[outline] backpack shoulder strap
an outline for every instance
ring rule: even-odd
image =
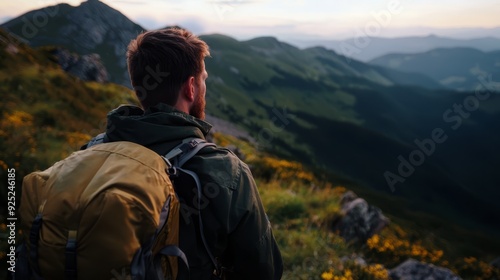
[[[196,184],[198,196],[198,216],[202,242],[215,268],[216,275],[220,275],[220,266],[212,253],[203,234],[204,230],[203,225],[201,211],[202,210],[201,203],[202,192],[201,185],[199,178],[195,172],[181,168],[185,163],[205,147],[210,146],[216,147],[215,143],[210,143],[205,140],[197,138],[188,138],[164,156],[163,157],[169,167],[169,176],[175,176],[178,170],[192,177]]]
[[[184,140],[180,144],[174,148],[163,157],[171,162],[172,159],[177,160],[176,167],[181,167],[190,159],[195,155],[203,148],[207,146],[211,146],[216,147],[216,144],[210,143],[203,139],[197,138],[188,138]]]

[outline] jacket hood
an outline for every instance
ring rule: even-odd
[[[136,106],[124,105],[113,110],[107,115],[106,142],[123,141],[130,141],[147,147],[159,153],[164,153],[174,147],[184,139],[192,137],[205,139],[212,126],[208,123],[178,110],[166,104],[160,104],[145,111]]]

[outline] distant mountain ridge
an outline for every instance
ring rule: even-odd
[[[130,87],[126,66],[125,52],[130,41],[145,29],[130,20],[118,11],[97,0],[82,2],[77,8],[64,3],[29,12],[7,22],[0,26],[15,34],[35,47],[49,45],[62,46],[81,55],[85,55],[95,53],[99,54],[108,71],[110,81]]]
[[[0,26],[15,34],[22,39],[26,40],[33,47],[49,45],[61,46],[82,55],[97,53],[101,58],[108,72],[110,81],[126,86],[131,87],[126,66],[125,51],[130,41],[145,29],[133,22],[118,11],[97,0],[82,2],[77,8],[66,4],[60,4],[29,12],[5,23]],[[351,75],[358,76],[383,85],[405,84],[421,86],[431,88],[441,88],[440,84],[423,75],[408,74],[378,67],[371,66],[355,61],[351,61],[323,48],[319,47],[304,52],[321,52],[322,58],[333,62],[347,72],[340,75]],[[279,41],[272,37],[262,37],[242,42],[250,45],[254,49],[260,48],[269,53],[271,45],[295,48],[299,54],[300,50],[293,46]],[[40,14],[46,15],[47,19],[45,24],[36,24],[35,17]],[[305,61],[306,65],[317,61]],[[274,48],[275,52],[279,52],[279,48]]]
[[[441,37],[445,37],[461,39],[481,38],[492,37],[496,38],[500,38],[500,26],[495,27],[485,28],[475,27],[453,28],[428,28],[428,34],[435,34]],[[422,28],[420,29],[424,30],[427,28]]]
[[[450,88],[463,91],[466,90],[474,91],[481,83],[478,77],[490,75],[497,81],[500,77],[500,51],[483,52],[479,50],[470,48],[439,48],[427,52],[412,54],[408,54],[396,53],[383,56],[370,61],[371,64],[405,72],[423,74],[434,79],[444,86]]]
[[[410,37],[388,38],[363,36],[342,40],[291,40],[292,43],[302,48],[320,45],[335,51],[350,58],[362,61],[367,62],[381,56],[393,53],[419,53],[428,51],[438,48],[453,48],[457,47],[472,48],[485,52],[500,50],[500,38],[496,37],[486,37],[471,39],[457,39],[432,35],[419,37]]]

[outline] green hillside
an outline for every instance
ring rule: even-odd
[[[480,103],[474,92],[432,91],[419,87],[384,85],[388,78],[362,63],[354,62],[347,64],[342,56],[321,48],[301,50],[270,37],[265,37],[243,42],[221,35],[207,35],[202,37],[211,47],[212,57],[205,60],[210,77],[208,81],[208,111],[212,114],[231,121],[250,131],[260,147],[319,168],[328,173],[355,181],[368,188],[408,199],[407,208],[415,210],[423,210],[472,228],[490,231],[499,235],[500,225],[493,221],[500,219],[500,208],[494,199],[500,195],[497,187],[500,182],[496,175],[495,160],[500,154],[496,143],[500,142],[500,132],[491,129],[493,123],[500,121],[500,98],[483,87],[479,93],[485,97]],[[401,163],[400,156],[408,161],[411,153],[419,148],[415,142],[430,139],[435,128],[441,130],[446,139],[444,143],[435,145],[431,154],[426,155],[408,178],[401,178],[391,187],[384,175],[388,172],[398,175],[398,167]],[[470,100],[478,102],[477,107],[459,114],[460,107]]]
[[[82,142],[99,133],[105,128],[106,115],[108,111],[120,104],[134,102],[135,98],[129,89],[115,84],[100,84],[92,82],[83,82],[65,73],[56,62],[56,58],[50,55],[51,47],[45,47],[36,51],[18,41],[1,30],[0,37],[0,92],[2,99],[0,106],[0,113],[2,117],[0,124],[1,139],[0,162],[2,167],[8,166],[16,168],[18,176],[22,176],[38,168],[45,168],[62,157],[79,148]],[[2,188],[2,195],[5,195],[6,189]]]

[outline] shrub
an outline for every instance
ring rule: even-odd
[[[279,190],[270,190],[263,199],[263,202],[266,208],[266,211],[272,221],[277,222],[282,222],[293,219],[304,217],[306,210],[306,206],[304,200],[296,194],[291,191],[277,189]]]

